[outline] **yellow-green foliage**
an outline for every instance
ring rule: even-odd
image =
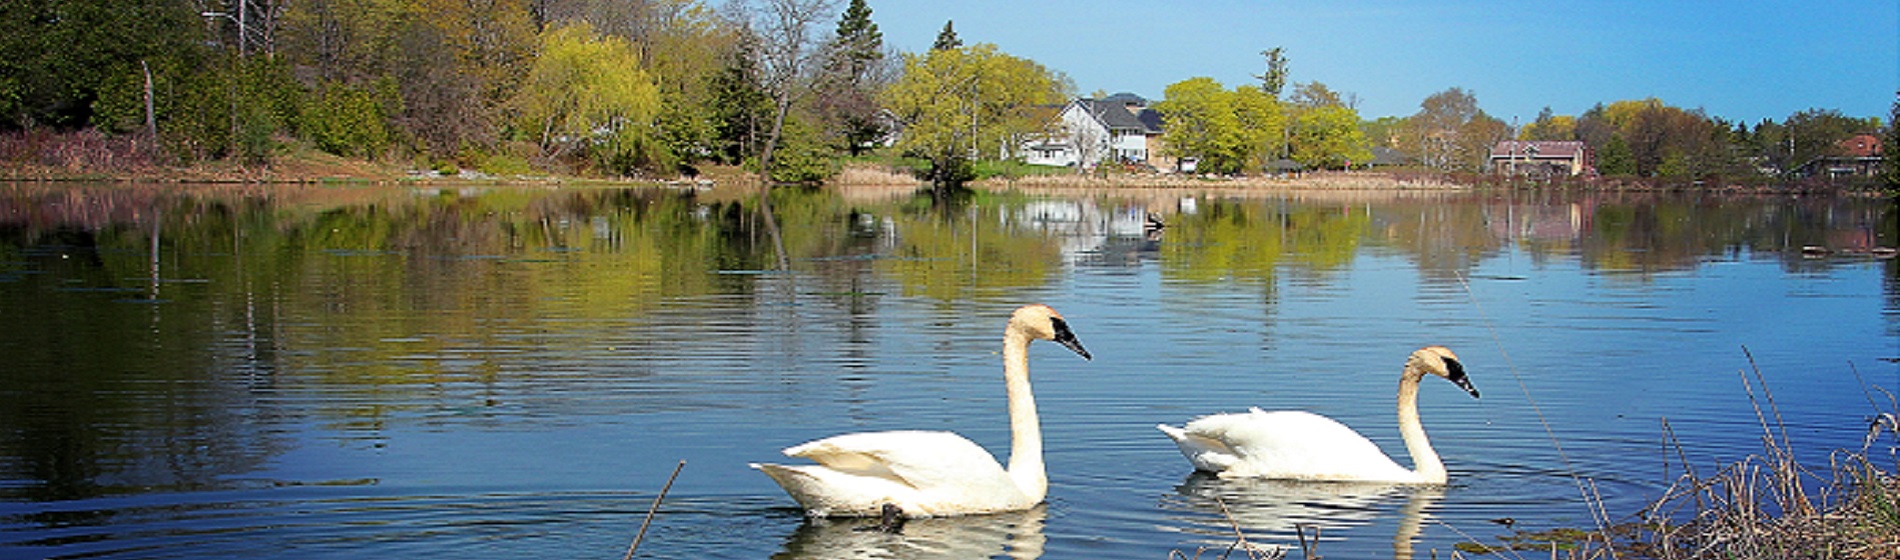
[[[1206,172],[1228,174],[1259,170],[1281,145],[1286,122],[1281,103],[1254,86],[1241,86],[1229,91],[1213,78],[1197,77],[1170,85],[1165,90],[1166,99],[1154,107],[1167,118],[1168,126],[1162,141],[1173,156],[1200,158],[1199,170]]]
[[[653,149],[652,122],[660,107],[660,91],[639,64],[639,55],[631,43],[622,37],[601,35],[585,22],[552,27],[542,33],[539,52],[515,100],[519,127],[530,134],[548,155],[577,151],[589,151],[606,162],[633,155],[638,159],[640,150]]]
[[[337,155],[373,158],[387,148],[392,142],[392,134],[387,125],[389,116],[377,94],[369,88],[338,83],[332,83],[305,97],[298,114],[298,128],[301,135],[315,144],[318,149]]]
[[[1038,129],[1049,115],[1039,109],[1061,103],[1068,87],[1064,78],[1035,62],[1005,54],[989,43],[905,55],[903,76],[885,91],[882,102],[907,126],[898,148],[928,157],[935,161],[973,154],[986,160],[1013,148],[1012,139]]]
[[[1364,134],[1359,127],[1359,117],[1356,111],[1341,105],[1330,105],[1301,110],[1295,120],[1292,136],[1292,159],[1309,168],[1337,168],[1369,161],[1372,155]]]

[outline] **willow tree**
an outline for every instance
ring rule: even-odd
[[[573,23],[549,28],[541,34],[539,52],[514,102],[520,129],[531,133],[547,159],[571,155],[586,155],[611,172],[626,173],[654,156],[650,153],[661,148],[653,136],[652,124],[661,102],[658,88],[637,63],[639,56],[631,43],[620,37],[599,35],[589,23]]]
[[[934,49],[923,54],[905,54],[903,75],[884,92],[883,103],[905,128],[897,148],[926,158],[931,162],[930,178],[937,186],[955,186],[973,178],[969,163],[981,159],[1000,159],[1012,156],[1018,143],[1044,126],[1047,108],[1062,103],[1070,88],[1067,79],[1033,61],[1008,55],[990,43],[965,47]]]

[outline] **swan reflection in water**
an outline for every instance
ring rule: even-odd
[[[774,560],[815,559],[876,559],[880,560],[1006,558],[1013,560],[1032,560],[1042,556],[1046,539],[1043,533],[1047,507],[1040,505],[1029,510],[966,516],[906,519],[894,532],[881,530],[877,519],[845,518],[809,518],[789,537],[782,551],[772,556]]]
[[[1298,547],[1299,528],[1320,529],[1321,538],[1334,541],[1341,530],[1371,524],[1381,517],[1390,518],[1396,508],[1397,523],[1391,540],[1394,560],[1410,560],[1431,506],[1444,497],[1444,487],[1382,483],[1320,482],[1250,478],[1222,478],[1197,470],[1176,488],[1176,494],[1163,499],[1163,508],[1193,514],[1174,516],[1186,532],[1207,537],[1196,541],[1210,548],[1224,548],[1235,543],[1234,525],[1238,525],[1251,543],[1284,549]],[[1325,546],[1319,546],[1317,552],[1325,554]]]

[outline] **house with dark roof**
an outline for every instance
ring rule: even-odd
[[[1594,151],[1582,141],[1533,141],[1505,140],[1497,143],[1491,150],[1488,165],[1494,173],[1522,176],[1544,177],[1585,175],[1595,173]]]
[[[1102,99],[1077,99],[1065,105],[1049,127],[1049,132],[1025,144],[1022,151],[1026,163],[1042,165],[1093,167],[1104,163],[1144,165],[1160,167],[1171,166],[1158,164],[1159,140],[1163,130],[1159,113],[1146,106],[1146,101],[1132,94],[1122,93]]]

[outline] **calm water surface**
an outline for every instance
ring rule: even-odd
[[[784,190],[774,197],[783,243],[773,244],[751,201],[721,193],[650,189],[95,186],[0,185],[0,558],[620,557],[673,468],[686,461],[638,552],[646,558],[1165,558],[1234,542],[1229,514],[1255,544],[1297,546],[1296,526],[1322,529],[1318,552],[1331,558],[1450,557],[1454,543],[1510,533],[1488,519],[1514,517],[1517,530],[1597,526],[1588,492],[1613,522],[1627,521],[1689,466],[1707,471],[1762,451],[1758,402],[1803,458],[1824,466],[1828,451],[1866,445],[1867,423],[1900,382],[1900,264],[1866,249],[1896,246],[1896,209],[1884,200],[1638,194],[1326,193],[1243,194],[1178,190],[931,196]],[[771,480],[745,467],[793,444],[848,430],[953,429],[1001,455],[1008,451],[998,349],[1008,311],[1025,302],[1046,302],[1065,313],[1094,361],[1045,343],[1031,348],[1052,488],[1047,505],[1022,514],[912,521],[900,536],[861,531],[864,521],[808,522]],[[1453,478],[1443,489],[1223,480],[1195,475],[1155,424],[1250,407],[1306,409],[1339,418],[1402,458],[1392,410],[1397,374],[1406,353],[1428,343],[1458,350],[1484,398],[1429,380],[1420,395],[1424,421]],[[1893,467],[1891,434],[1869,449]],[[791,270],[774,271],[780,244]],[[1150,212],[1168,227],[1144,232]]]

